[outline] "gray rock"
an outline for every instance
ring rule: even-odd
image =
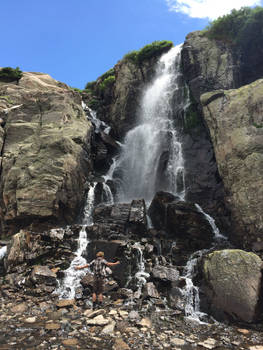
[[[178,281],[179,277],[179,271],[175,268],[171,267],[167,267],[158,265],[153,268],[152,271],[153,278],[156,279],[164,281],[168,281],[173,282]]]
[[[45,284],[48,286],[56,286],[57,284],[56,274],[51,271],[47,266],[35,266],[31,274],[31,280],[37,285],[41,284]]]
[[[253,248],[260,252],[263,248],[262,243],[263,225],[262,221],[263,199],[263,180],[262,176],[263,158],[263,109],[262,104],[263,80],[259,80],[251,84],[236,90],[223,90],[223,96],[218,96],[217,90],[206,94],[201,97],[203,106],[204,116],[210,131],[218,166],[218,169],[226,190],[225,201],[231,213],[231,239],[239,246],[250,249]],[[214,100],[211,97],[216,96]]]
[[[203,268],[206,285],[204,289],[211,306],[210,309],[213,314],[224,319],[228,318],[240,321],[251,322],[256,321],[261,315],[259,303],[261,293],[262,261],[258,256],[253,253],[246,252],[241,250],[223,250],[221,251],[215,251],[206,256],[203,263]]]

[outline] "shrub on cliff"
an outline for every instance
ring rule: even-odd
[[[99,84],[99,88],[102,93],[107,87],[112,86],[115,82],[115,76],[113,75],[108,75],[110,76],[106,76],[108,77],[106,78]]]
[[[6,82],[10,82],[14,81],[18,82],[22,77],[23,74],[21,70],[17,66],[15,69],[10,67],[5,67],[0,70],[0,81]]]
[[[140,65],[145,60],[149,59],[153,57],[159,56],[163,53],[168,51],[173,45],[174,44],[170,41],[162,40],[164,41],[154,41],[154,42],[143,47],[141,50],[137,51],[133,51],[129,53],[124,56],[124,59],[129,60],[136,64]]]
[[[230,14],[220,17],[214,21],[208,26],[204,32],[205,35],[212,39],[221,40],[239,46],[243,49],[247,48],[251,41],[255,42],[262,44],[263,42],[263,7],[256,7],[252,9],[248,7],[244,7],[239,10],[232,10]]]

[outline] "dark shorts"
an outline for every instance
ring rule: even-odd
[[[93,288],[93,292],[97,294],[102,294],[104,290],[104,279],[102,278],[94,277]]]

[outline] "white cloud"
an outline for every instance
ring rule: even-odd
[[[239,9],[245,6],[251,6],[260,5],[261,1],[259,0],[198,0],[165,0],[168,6],[169,10],[182,13],[195,18],[208,18],[211,20],[213,20],[220,16],[230,13],[232,9]]]

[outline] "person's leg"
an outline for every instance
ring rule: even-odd
[[[98,302],[100,306],[102,306],[103,298],[104,282],[104,281],[102,278],[98,280]]]
[[[94,292],[93,291],[92,298],[92,302],[95,303],[96,303],[97,297],[96,293]]]
[[[96,307],[97,298],[98,290],[98,282],[97,278],[94,278],[93,284],[93,288],[92,301],[93,305],[92,308],[95,309]]]
[[[98,302],[101,303],[103,302],[103,295],[101,292],[98,296]]]

